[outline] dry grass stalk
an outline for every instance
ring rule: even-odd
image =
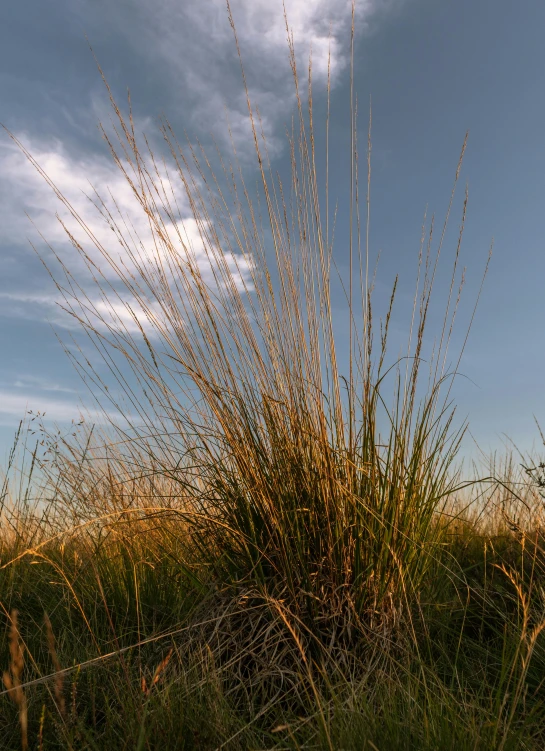
[[[22,687],[22,678],[24,667],[24,646],[22,643],[18,627],[18,610],[12,610],[10,618],[11,622],[9,638],[10,654],[11,660],[9,670],[3,672],[3,682],[8,694],[18,708],[19,714],[19,720],[21,731],[21,743],[23,751],[27,751],[28,747],[28,717],[26,696]]]
[[[509,569],[503,564],[495,566],[507,577],[514,589],[520,606],[522,618],[519,642],[515,651],[508,676],[507,686],[498,717],[495,740],[499,730],[503,730],[501,739],[497,747],[499,751],[503,751],[507,742],[508,734],[520,705],[526,685],[526,679],[534,651],[539,637],[545,629],[545,618],[543,614],[543,609],[545,605],[545,592],[541,589],[540,593],[541,605],[541,612],[537,620],[533,616],[531,601],[538,548],[536,538],[532,560],[532,576],[525,589],[522,576],[515,571]],[[510,708],[503,723],[504,710],[509,701]]]
[[[143,694],[147,697],[149,697],[153,688],[158,684],[171,659],[174,650],[171,648],[166,655],[157,666],[149,686],[148,685],[145,676],[142,677],[141,685]]]
[[[43,751],[43,739],[45,722],[46,712],[46,705],[44,704],[41,711],[39,728],[38,733],[38,751]]]
[[[55,638],[50,620],[46,613],[44,618],[46,629],[49,654],[50,654],[55,672],[54,677],[54,693],[55,703],[60,714],[63,720],[66,719],[66,704],[64,694],[64,677],[56,649],[56,645]]]

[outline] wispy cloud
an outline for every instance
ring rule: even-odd
[[[231,9],[244,61],[253,80],[260,83],[262,90],[273,89],[280,79],[290,74],[284,6],[289,27],[293,35],[299,65],[305,70],[312,50],[314,76],[317,81],[326,82],[329,56],[334,82],[349,60],[349,35],[352,18],[352,0],[284,0],[231,0]],[[158,0],[153,4],[140,0],[128,4],[137,12],[137,27],[144,28],[161,43],[147,49],[148,53],[167,59],[193,88],[205,84],[204,92],[214,87],[221,93],[221,81],[208,75],[211,71],[217,73],[228,64],[236,61],[233,33],[228,20],[225,0],[186,0],[182,3],[172,0]],[[374,22],[401,3],[394,0],[356,0],[355,30],[358,34],[370,31]],[[127,33],[133,34],[135,27],[125,26]]]
[[[227,114],[235,142],[242,157],[252,149],[246,102],[232,29],[229,24],[225,0],[157,0],[153,3],[143,0],[127,0],[111,9],[109,19],[137,52],[139,59],[144,58],[171,96],[168,106],[170,113],[178,115],[200,133],[211,132],[220,142],[228,137],[224,121]],[[283,0],[231,0],[231,7],[252,102],[259,107],[270,154],[275,155],[284,148],[284,124],[293,103],[294,90],[291,79]],[[301,82],[306,80],[309,56],[312,52],[313,82],[324,87],[330,66],[332,87],[336,84],[349,61],[352,0],[284,0],[287,18],[293,37]],[[392,13],[405,0],[356,0],[355,34],[371,34],[385,16]]]
[[[7,425],[17,424],[22,417],[31,410],[35,413],[39,410],[49,421],[63,423],[79,420],[81,416],[88,418],[93,421],[104,422],[104,413],[97,410],[84,409],[76,400],[65,400],[48,397],[41,393],[31,392],[22,393],[16,389],[0,389],[0,424]]]
[[[96,208],[96,190],[113,212],[128,218],[136,235],[145,241],[149,239],[149,221],[138,205],[130,185],[111,159],[104,155],[75,156],[67,151],[60,140],[38,139],[22,132],[17,137],[51,181],[66,198],[74,211],[100,244],[116,255],[118,243],[109,223]],[[0,169],[2,176],[0,183],[0,244],[21,244],[25,237],[36,241],[39,231],[51,245],[67,243],[67,235],[58,218],[65,223],[69,230],[81,235],[67,208],[62,205],[51,188],[18,147],[5,138],[0,143]],[[114,196],[117,209],[113,206],[110,196]],[[29,218],[36,227],[33,231]]]
[[[101,408],[89,404],[86,387],[82,384],[79,390],[54,380],[30,374],[23,374],[12,381],[0,383],[0,425],[11,426],[18,424],[21,419],[26,418],[38,417],[44,425],[64,424],[74,422],[84,421],[102,425],[111,422],[126,425],[130,420],[133,424],[139,422],[139,417],[128,408],[120,407],[122,412],[117,411],[117,407]]]
[[[0,316],[8,318],[19,318],[29,320],[41,320],[62,323],[62,316],[60,321],[56,321],[56,318],[59,314],[59,309],[57,305],[58,296],[53,293],[47,294],[22,290],[13,292],[0,291]]]
[[[108,20],[115,33],[126,35],[142,57],[153,65],[153,75],[163,77],[167,89],[181,101],[184,122],[225,135],[225,124],[215,125],[226,110],[240,157],[253,148],[237,56],[224,0],[159,0],[152,4],[144,0],[126,0],[112,8]],[[122,174],[107,155],[69,151],[61,140],[38,137],[30,127],[27,133],[17,134],[52,182],[60,189],[84,224],[112,258],[127,263],[127,254],[110,223],[95,207],[95,189],[114,216],[131,230],[137,248],[140,242],[154,253],[157,249],[147,218]],[[58,199],[18,148],[7,139],[0,139],[0,247],[5,258],[14,261],[25,238],[40,241],[26,214],[63,259],[69,259],[71,273],[84,272],[85,261],[70,248],[57,214],[74,234],[107,279],[115,277]],[[285,117],[293,103],[282,0],[231,0],[231,5],[253,101],[258,103],[271,155],[283,149]],[[285,0],[287,16],[294,38],[299,64],[304,70],[312,48],[314,81],[324,84],[330,59],[333,85],[348,62],[352,0]],[[47,310],[55,323],[72,323],[55,308],[56,295],[39,289],[6,287],[0,283],[0,313],[29,317]],[[171,238],[182,237],[198,258],[204,274],[208,263],[199,233],[180,185],[174,183],[175,199],[181,209],[182,226],[166,226]],[[356,33],[369,32],[380,18],[405,0],[356,0]],[[121,303],[115,310],[131,326],[136,325]],[[95,117],[103,104],[92,92],[90,106]],[[247,260],[238,265],[242,280],[248,281]],[[137,131],[150,126],[149,119],[137,121]],[[30,278],[17,273],[20,283]],[[45,259],[53,259],[41,245]]]
[[[67,243],[67,236],[57,217],[66,221],[69,227],[73,228],[68,211],[62,207],[57,197],[18,147],[6,138],[0,141],[0,169],[2,176],[0,183],[0,243],[5,246],[20,244],[28,238],[36,242],[39,231],[50,244]],[[60,140],[47,141],[33,138],[24,133],[16,135],[32,155],[43,170],[68,199],[74,210],[91,229],[99,241],[108,247],[113,244],[112,234],[107,224],[100,216],[90,199],[93,185],[99,192],[107,193],[110,189],[124,209],[131,203],[131,191],[124,178],[112,163],[103,156],[76,157],[68,153]],[[34,223],[35,229],[31,225],[29,219]]]
[[[39,376],[31,375],[21,375],[13,384],[15,389],[24,389],[35,388],[47,392],[78,393],[75,389],[64,386],[61,384]]]
[[[191,213],[181,180],[175,171],[169,175],[168,189],[171,193],[170,199],[179,212],[179,220],[162,218],[164,234],[168,239],[168,246],[151,230],[149,218],[120,169],[106,156],[77,157],[69,153],[59,140],[47,142],[30,138],[24,134],[18,137],[43,171],[64,196],[72,211],[60,202],[52,189],[16,145],[8,141],[0,142],[0,241],[6,255],[16,259],[17,253],[9,249],[19,247],[26,237],[38,243],[42,257],[49,264],[55,264],[55,257],[41,240],[40,235],[67,266],[74,281],[85,288],[90,263],[93,276],[98,272],[113,285],[119,274],[106,262],[100,248],[117,264],[131,272],[137,264],[158,264],[167,271],[177,264],[183,264],[191,253],[207,283],[214,284],[212,262],[205,250],[198,225]],[[44,317],[56,324],[72,328],[75,320],[63,313],[58,304],[62,300],[51,285],[51,292],[31,290],[27,276],[20,275],[26,286],[15,290],[0,287],[0,314],[27,318]],[[87,285],[92,315],[104,318],[105,322],[120,323],[133,333],[147,323],[147,316],[140,306],[124,292],[107,302]],[[249,260],[226,253],[227,262],[238,284],[249,283]],[[65,227],[85,249],[85,254],[77,253],[69,241]],[[153,303],[148,310],[153,314]]]

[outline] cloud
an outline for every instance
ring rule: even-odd
[[[51,245],[67,243],[68,238],[59,217],[78,240],[86,237],[81,225],[88,227],[96,241],[114,257],[123,252],[109,218],[100,212],[99,195],[114,219],[121,223],[126,220],[135,240],[140,240],[145,244],[153,243],[148,220],[124,175],[108,156],[96,155],[77,156],[69,153],[59,139],[49,141],[33,138],[23,133],[16,136],[50,180],[64,196],[82,223],[75,221],[67,207],[62,205],[55,193],[17,145],[7,140],[0,141],[0,170],[2,177],[0,184],[0,245],[19,244],[25,236],[37,239],[38,230]],[[189,243],[200,241],[188,211],[184,219],[185,234]],[[174,181],[175,199],[185,208],[186,203],[178,185]],[[36,227],[33,231],[25,213]],[[98,262],[99,256],[92,259]]]
[[[229,139],[223,119],[226,114],[238,153],[244,164],[253,148],[240,70],[224,0],[124,0],[108,6],[109,33],[125,34],[141,63],[149,67],[151,78],[160,77],[169,98],[167,108],[178,103],[178,114],[190,135],[211,132],[221,142]],[[21,252],[29,237],[38,243],[46,261],[53,261],[37,235],[38,229],[68,266],[75,280],[83,286],[87,271],[84,261],[70,245],[56,213],[82,243],[90,258],[113,286],[115,277],[82,229],[20,150],[7,138],[0,139],[0,247],[4,261],[12,263],[17,273],[11,276],[16,283],[0,279],[0,315],[50,321],[57,326],[77,328],[75,321],[58,308],[59,297],[52,285],[45,289]],[[164,261],[164,249],[156,245],[146,216],[121,172],[106,154],[70,151],[62,140],[38,137],[30,120],[26,131],[16,134],[92,233],[93,237],[116,259],[130,265],[128,249],[121,245],[108,217],[97,212],[95,189],[121,226],[126,222],[125,236],[133,235],[132,249],[138,252],[140,242]],[[281,0],[232,0],[231,4],[252,101],[259,106],[270,155],[274,158],[284,147],[284,127],[294,101]],[[349,60],[351,0],[286,0],[288,19],[293,32],[301,81],[305,82],[309,54],[312,48],[314,83],[323,92],[327,78],[328,58],[331,53],[332,85],[336,85]],[[56,420],[67,420],[80,414],[76,403],[51,396],[58,389],[21,378],[13,388],[0,391],[0,420],[18,418],[27,407],[43,409]],[[214,283],[213,273],[181,185],[174,183],[174,196],[180,208],[180,223],[166,222],[166,229],[183,259],[183,243],[192,248],[207,283]],[[140,325],[146,326],[145,314],[126,293],[108,303],[85,287],[98,314],[136,334],[138,326],[127,305],[131,306]],[[368,33],[381,16],[403,0],[357,0],[356,33]],[[239,288],[248,283],[251,269],[248,260],[226,256]],[[90,119],[107,118],[103,100],[90,93]],[[71,126],[78,135],[85,134],[80,113]],[[137,131],[149,130],[150,118],[137,120]],[[80,0],[80,12],[90,5]],[[29,215],[37,228],[33,229],[24,212]]]
[[[228,19],[225,0],[186,0],[182,4],[176,0],[159,0],[152,4],[139,0],[135,0],[128,5],[137,10],[140,23],[161,43],[147,51],[169,61],[194,88],[206,80],[211,69],[217,72],[237,59],[233,35]],[[312,51],[314,77],[317,82],[326,83],[329,54],[333,81],[347,65],[349,57],[352,0],[285,0],[287,18],[294,40],[298,62],[304,77],[310,52]],[[262,87],[266,89],[290,72],[286,28],[282,0],[231,0],[231,8],[243,59],[250,74],[257,69]],[[395,3],[378,0],[356,0],[356,33],[370,31],[372,21],[386,9],[391,10]],[[208,80],[207,90],[215,85],[218,91],[222,90],[220,81]]]
[[[0,386],[0,425],[9,426],[15,425],[32,410],[32,414],[45,414],[48,421],[64,423],[80,420],[80,415],[84,414],[94,420],[104,421],[104,415],[100,415],[97,410],[85,410],[77,400],[77,391],[52,380],[30,374],[22,374],[11,383]],[[74,396],[66,398],[52,396],[52,394],[65,394]]]
[[[15,390],[0,389],[0,424],[7,425],[15,425],[31,409],[35,414],[38,410],[47,417],[48,421],[63,422],[79,421],[81,415],[93,421],[104,422],[104,413],[97,410],[84,409],[78,402],[51,398],[38,393],[21,393]]]
[[[15,261],[19,254],[15,249],[29,238],[40,245],[40,253],[48,265],[54,266],[55,257],[40,240],[40,234],[67,266],[74,281],[85,289],[95,313],[103,316],[107,323],[120,323],[132,334],[147,324],[146,315],[140,305],[118,285],[118,295],[109,295],[108,303],[89,287],[89,268],[94,276],[97,269],[114,291],[118,275],[105,259],[99,247],[121,268],[133,275],[138,265],[160,267],[168,274],[176,273],[176,267],[185,263],[190,252],[207,284],[215,285],[213,262],[206,251],[198,224],[191,213],[182,183],[176,171],[170,173],[167,190],[171,203],[177,207],[179,219],[172,220],[161,213],[168,245],[151,230],[149,218],[121,171],[109,157],[100,155],[75,156],[67,151],[62,142],[38,140],[23,134],[18,137],[43,171],[63,195],[73,212],[60,202],[52,189],[16,145],[8,140],[0,142],[0,242],[6,256]],[[45,316],[53,322],[72,329],[76,323],[63,313],[57,304],[63,300],[51,284],[51,292],[34,291],[28,283],[28,274],[20,275],[27,285],[24,289],[0,288],[0,313],[29,318]],[[250,261],[226,251],[225,258],[239,289],[250,285]],[[70,243],[64,227],[69,230],[85,250],[85,254],[78,253]],[[148,309],[153,316],[160,313],[158,306],[150,302]],[[158,185],[167,175],[163,172],[156,180]]]
[[[121,0],[113,5],[108,3],[108,21],[133,49],[140,62],[146,60],[149,74],[158,81],[169,100],[167,105],[170,115],[178,115],[201,137],[211,132],[220,143],[227,144],[230,138],[224,122],[227,115],[240,157],[252,157],[253,145],[239,62],[225,0],[134,0]],[[252,102],[259,107],[270,155],[275,156],[285,148],[284,129],[294,102],[294,91],[282,0],[231,0],[231,7]],[[323,90],[327,81],[329,60],[332,86],[338,82],[350,59],[350,33],[352,17],[352,0],[285,0],[288,23],[293,34],[299,77],[305,90],[309,57],[312,51],[313,82]],[[392,13],[405,0],[356,0],[355,32],[357,36],[372,33],[384,17]],[[94,17],[97,39],[100,34],[101,13]],[[80,9],[84,22],[89,22],[82,2]]]
[[[50,244],[67,243],[67,236],[56,216],[67,222],[70,229],[76,230],[67,209],[63,207],[51,189],[18,147],[5,138],[0,143],[0,169],[2,176],[0,183],[0,245],[20,244],[25,238],[38,239],[37,229]],[[111,161],[102,156],[75,157],[67,152],[60,140],[47,141],[35,139],[23,133],[16,135],[43,170],[66,197],[76,212],[101,243],[108,247],[114,244],[111,230],[90,199],[93,192],[92,186],[107,196],[110,190],[123,211],[134,209],[134,198],[124,177]],[[137,213],[133,212],[133,220],[138,222]],[[25,213],[35,225],[33,229]],[[145,222],[140,221],[140,227],[145,226]]]
[[[243,160],[254,150],[232,31],[227,16],[225,0],[156,0],[123,0],[107,8],[108,33],[127,36],[140,60],[149,62],[151,79],[162,79],[171,98],[180,101],[184,124],[192,121],[199,135],[210,129],[220,138],[229,138],[223,118],[225,109],[239,154]],[[89,197],[93,197],[92,185],[116,215],[117,207],[145,245],[151,239],[147,216],[138,206],[126,180],[107,155],[69,152],[61,140],[38,138],[32,129],[17,134],[98,240],[115,258],[125,254],[107,220],[100,216]],[[271,157],[284,149],[284,124],[294,101],[282,0],[230,0],[252,97],[259,107]],[[27,212],[48,241],[54,244],[67,244],[64,232],[55,215],[57,211],[72,229],[74,225],[54,195],[20,151],[7,139],[0,139],[0,247],[9,249],[36,235],[23,213]],[[352,0],[284,0],[304,81],[308,55],[312,48],[314,80],[323,85],[327,76],[329,52],[334,84],[348,63]],[[356,0],[356,32],[361,33],[371,30],[376,21],[404,0]],[[178,184],[176,198],[181,204],[185,236],[205,264],[199,234]],[[91,92],[90,110],[105,119],[104,101]],[[80,13],[86,23],[91,18],[88,4],[77,0],[70,9]],[[149,128],[150,120],[147,116],[136,121],[136,131]],[[96,24],[105,22],[101,10],[93,17]],[[115,197],[116,208],[108,200],[110,193]],[[70,249],[72,267],[78,262]],[[98,263],[100,259],[91,251],[91,258]],[[179,227],[170,227],[172,238]],[[109,272],[99,263],[102,272]]]
[[[242,86],[232,31],[227,20],[224,0],[215,0],[205,3],[195,0],[182,4],[169,0],[161,0],[159,17],[160,33],[165,42],[159,47],[171,66],[177,59],[185,74],[186,87],[194,94],[198,102],[195,112],[195,120],[206,123],[220,118],[221,108],[225,105],[239,151],[246,143],[251,151],[246,103]],[[287,34],[281,0],[233,0],[231,5],[252,102],[259,107],[270,154],[274,157],[284,148],[285,140],[282,136],[286,120],[293,106],[295,91],[289,61]],[[305,89],[309,57],[312,52],[313,82],[323,87],[327,80],[329,64],[332,86],[337,82],[349,59],[351,15],[352,0],[286,0],[287,19],[293,35],[299,79]],[[188,37],[196,41],[187,52],[198,60],[198,65],[188,65],[189,60],[179,60],[179,46],[172,31],[188,24],[194,29]],[[360,0],[358,4],[357,31],[365,31],[377,5],[376,0]],[[231,61],[231,66],[223,64],[223,73],[218,61]],[[229,98],[220,96],[220,92],[227,92]]]
[[[29,320],[36,320],[36,319],[55,322],[59,312],[57,304],[58,296],[54,294],[44,294],[22,291],[15,292],[0,291],[0,316],[9,317],[14,317]]]
[[[152,4],[144,0],[123,0],[108,9],[109,33],[125,34],[141,59],[151,62],[152,76],[162,76],[172,97],[181,100],[185,122],[192,121],[199,133],[210,128],[219,139],[228,137],[223,118],[225,109],[239,156],[244,161],[253,149],[240,71],[224,0],[159,0]],[[69,151],[61,140],[39,138],[31,132],[17,134],[47,175],[57,185],[99,244],[115,259],[127,264],[128,256],[110,222],[96,210],[95,188],[117,221],[126,221],[125,239],[132,233],[137,254],[140,240],[152,254],[157,251],[146,214],[138,204],[127,181],[108,156],[84,152],[79,154]],[[116,276],[23,154],[7,138],[0,141],[0,247],[6,260],[14,263],[27,237],[40,241],[25,212],[77,276],[84,271],[85,260],[70,247],[56,212],[82,243],[91,260],[110,281]],[[274,158],[284,147],[283,129],[293,100],[282,0],[231,0],[231,5],[252,98],[259,106],[270,155]],[[303,81],[309,53],[312,47],[314,80],[323,87],[326,77],[330,52],[333,84],[348,63],[352,0],[286,0],[287,17],[293,33]],[[34,311],[53,310],[57,296],[30,289],[31,277],[20,273],[13,276],[26,282],[25,290],[0,284],[0,311],[30,317]],[[178,233],[195,254],[206,281],[213,284],[213,277],[198,229],[179,183],[174,182],[175,198],[181,208],[181,224],[166,223],[169,237],[176,241]],[[404,0],[358,0],[356,6],[356,32],[369,32],[377,20]],[[238,271],[233,258],[227,258],[240,288],[249,282],[249,261],[240,258]],[[91,93],[91,109],[97,116],[104,102]],[[147,116],[136,123],[138,132],[151,125]],[[131,326],[131,314],[117,310]],[[69,321],[56,311],[54,322]],[[79,11],[83,16],[87,5],[80,0]],[[47,261],[53,260],[41,246]],[[6,312],[9,299],[14,305]]]
[[[22,375],[14,382],[13,386],[18,389],[19,388],[26,389],[31,388],[35,388],[42,391],[51,392],[77,393],[75,389],[64,386],[63,385],[38,376],[30,375]]]
[[[0,425],[14,426],[27,416],[27,421],[34,417],[45,425],[76,423],[83,419],[87,422],[103,425],[114,422],[120,425],[137,424],[142,420],[128,408],[122,413],[116,409],[93,407],[83,401],[82,394],[88,394],[83,386],[78,390],[49,379],[29,374],[23,374],[10,383],[6,382],[0,385]]]

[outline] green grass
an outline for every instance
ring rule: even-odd
[[[317,166],[311,84],[304,101],[290,44],[296,99],[290,186],[272,173],[258,113],[247,100],[261,184],[254,193],[236,156],[211,161],[195,143],[180,145],[167,121],[161,126],[170,162],[168,168],[135,133],[131,113],[124,116],[112,97],[116,139],[103,132],[113,158],[127,180],[150,233],[142,238],[98,195],[97,206],[117,240],[115,250],[103,247],[44,173],[63,205],[80,224],[81,237],[67,236],[89,271],[86,282],[59,255],[50,271],[61,297],[108,368],[94,368],[84,350],[66,349],[104,408],[114,408],[123,418],[102,428],[82,425],[65,435],[38,426],[37,450],[28,450],[21,435],[22,463],[12,456],[2,496],[0,548],[0,664],[6,669],[0,701],[1,748],[142,749],[542,749],[545,743],[544,649],[544,568],[539,469],[519,476],[514,463],[492,468],[485,479],[465,478],[457,457],[466,425],[457,423],[450,394],[464,348],[451,359],[449,349],[462,286],[459,260],[467,203],[466,196],[438,327],[433,293],[465,148],[464,142],[443,230],[423,227],[412,316],[405,352],[392,359],[387,342],[398,282],[377,326],[369,245],[369,199],[360,218],[361,183],[354,149],[348,205],[340,212],[347,248],[333,248],[334,220],[329,215],[329,178]],[[349,352],[341,356],[333,295],[336,259],[344,252],[350,266],[344,284]],[[426,346],[432,310],[435,344]]]
[[[9,614],[17,609],[19,639],[25,644],[23,682],[27,705],[29,747],[58,748],[218,748],[223,742],[229,748],[437,749],[541,748],[544,740],[543,675],[545,656],[541,634],[530,656],[532,633],[544,611],[538,584],[543,579],[542,552],[508,534],[495,538],[466,527],[449,545],[457,565],[421,590],[421,598],[389,633],[360,635],[360,644],[338,646],[331,652],[314,648],[284,601],[282,605],[291,620],[285,623],[274,603],[266,607],[260,594],[233,593],[228,585],[220,592],[189,579],[174,538],[160,534],[144,544],[128,536],[90,548],[90,539],[80,538],[67,547],[50,544],[1,569],[3,634],[9,635]],[[19,706],[5,694],[0,705],[2,748],[20,749]],[[5,638],[0,655],[6,669],[10,664],[10,638]],[[55,640],[53,649],[43,615],[48,614]],[[519,574],[511,582],[497,565]],[[2,562],[12,559],[14,550],[2,549]],[[530,622],[525,623],[524,598]]]

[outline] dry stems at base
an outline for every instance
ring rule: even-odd
[[[44,617],[49,652],[53,663],[54,671],[54,696],[56,705],[62,719],[66,720],[66,705],[64,693],[64,674],[58,658],[55,642],[55,638],[50,619],[46,613]]]
[[[11,613],[11,622],[9,640],[11,661],[9,670],[3,672],[3,682],[8,692],[9,696],[18,708],[22,750],[27,751],[28,747],[28,721],[27,702],[25,693],[22,687],[22,681],[24,665],[24,647],[21,641],[18,626],[18,612],[14,609]]]

